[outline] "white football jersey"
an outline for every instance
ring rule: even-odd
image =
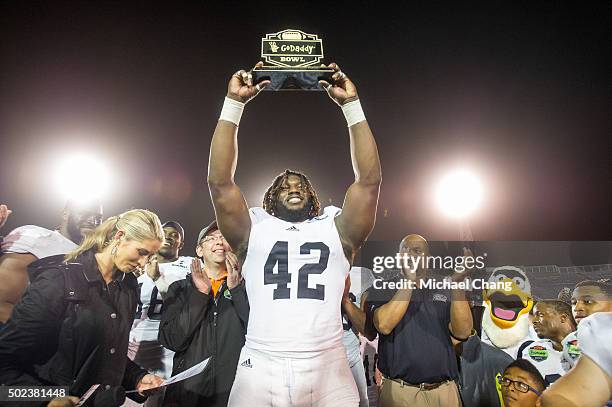
[[[566,372],[573,368],[577,362],[579,358],[581,353],[580,349],[578,345],[577,332],[573,331],[564,338],[562,342],[563,347],[562,356],[562,366]]]
[[[361,267],[352,267],[350,270],[351,285],[349,293],[350,299],[355,303],[357,307],[360,307],[362,293],[371,286],[373,277],[369,269]],[[351,367],[357,363],[361,363],[360,342],[357,331],[354,328],[346,315],[343,315],[342,321],[344,330],[342,340],[347,352],[347,358]]]
[[[130,334],[130,342],[136,342],[153,341],[157,342],[162,310],[163,310],[163,300],[153,280],[145,273],[138,277],[139,293],[139,302],[132,328]],[[159,263],[160,274],[169,285],[176,281],[183,279],[190,272],[190,268],[192,257],[182,256],[175,261],[168,263]]]
[[[597,312],[580,321],[578,328],[577,334],[582,353],[587,356],[597,364],[600,368],[606,372],[608,376],[612,376],[612,341],[609,340],[612,336],[612,312]]]
[[[342,335],[341,302],[345,282],[350,266],[345,256],[334,220],[341,209],[331,206],[325,208],[322,215],[303,222],[295,223],[284,221],[269,214],[261,208],[253,208],[249,210],[252,223],[247,254],[242,270],[245,281],[250,307],[250,312],[246,340],[246,347],[269,352],[285,352],[291,356],[296,356],[291,352],[318,352],[342,346]]]
[[[2,245],[2,252],[15,253],[30,253],[39,259],[50,256],[62,254],[66,254],[76,249],[77,245],[73,242],[62,235],[58,231],[54,231],[41,227],[33,225],[25,225],[12,230],[8,235],[3,238]]]
[[[547,383],[552,383],[560,376],[565,374],[561,361],[563,352],[555,350],[551,341],[547,339],[540,339],[526,346],[519,357],[532,363],[538,370]]]

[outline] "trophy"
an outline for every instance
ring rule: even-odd
[[[261,56],[265,65],[261,67],[256,67],[252,70],[253,82],[258,83],[264,80],[272,81],[264,90],[312,90],[319,91],[325,89],[319,85],[318,80],[324,80],[331,83],[334,69],[320,66],[323,56],[323,46],[322,41],[316,34],[308,34],[298,29],[286,29],[276,33],[268,34],[262,39]]]

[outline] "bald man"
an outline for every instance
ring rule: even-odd
[[[457,383],[459,375],[456,358],[451,338],[461,342],[468,339],[473,326],[472,315],[464,290],[443,291],[420,287],[429,277],[423,261],[411,261],[403,265],[400,277],[414,283],[415,287],[402,288],[392,292],[391,300],[383,304],[377,303],[375,298],[381,294],[372,293],[369,299],[372,304],[374,325],[379,334],[379,368],[383,375],[383,381],[380,402],[381,407],[400,405],[423,406],[461,406]],[[430,256],[429,244],[421,235],[408,235],[401,242],[399,248],[400,255],[406,254],[415,260]],[[464,278],[459,272],[452,276],[454,281],[459,281]]]

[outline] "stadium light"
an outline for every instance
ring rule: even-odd
[[[93,155],[80,153],[60,158],[57,162],[57,166],[53,174],[53,182],[56,189],[61,195],[64,201],[70,200],[78,202],[84,202],[102,198],[106,196],[111,179],[109,170],[103,162]]]
[[[436,195],[437,204],[444,214],[452,218],[459,219],[467,219],[474,211],[480,207],[483,199],[483,192],[482,183],[476,175],[467,170],[461,169],[452,172],[443,177],[437,186]]]

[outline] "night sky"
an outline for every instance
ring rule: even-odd
[[[431,190],[442,173],[457,166],[467,166],[482,176],[487,195],[482,210],[470,220],[476,240],[612,240],[611,148],[612,130],[611,35],[612,3],[508,2],[446,6],[425,4],[402,6],[380,2],[281,2],[260,1],[183,4],[176,2],[47,2],[3,1],[0,7],[0,200],[15,210],[3,232],[27,223],[50,227],[58,224],[63,203],[48,179],[58,156],[75,151],[95,153],[112,168],[114,180],[105,204],[106,216],[139,206],[156,211],[162,220],[176,219],[186,227],[188,246],[194,243],[197,232],[214,217],[205,178],[210,142],[231,74],[258,62],[261,36],[290,27],[319,35],[324,40],[325,62],[336,61],[357,85],[366,116],[378,142],[383,170],[378,220],[371,239],[397,240],[407,233],[419,233],[431,239],[456,239],[458,225],[443,217],[433,203]],[[308,173],[323,203],[341,205],[347,186],[353,181],[346,124],[340,109],[322,92],[265,92],[247,105],[240,127],[237,181],[251,206],[260,205],[264,191],[276,174],[289,167]]]

